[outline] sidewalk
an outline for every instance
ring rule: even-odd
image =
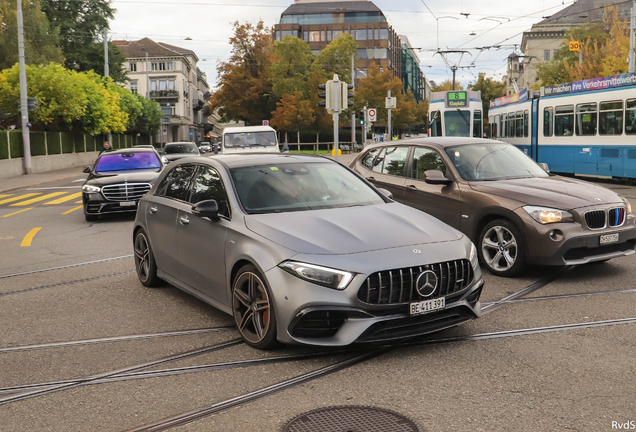
[[[88,175],[82,172],[83,166],[75,167],[52,171],[41,173],[25,175],[0,179],[0,193],[11,191],[24,188],[39,186],[47,183],[69,179],[75,179],[86,178]]]

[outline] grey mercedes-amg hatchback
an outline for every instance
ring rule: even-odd
[[[374,342],[417,336],[450,327],[481,315],[479,299],[483,284],[475,247],[465,235],[425,213],[393,201],[388,191],[375,188],[349,169],[331,160],[318,157],[276,154],[251,154],[185,159],[169,166],[139,203],[133,235],[136,267],[140,281],[147,286],[156,286],[166,281],[233,316],[240,334],[249,345],[266,349],[277,342],[315,345],[340,346],[358,342]]]

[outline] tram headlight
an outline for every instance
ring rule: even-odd
[[[546,224],[562,222],[575,222],[572,214],[566,211],[551,208],[534,206],[524,206],[523,209],[534,219],[538,222],[542,224]]]

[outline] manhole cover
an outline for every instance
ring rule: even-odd
[[[400,414],[386,409],[360,406],[338,406],[317,409],[298,416],[284,426],[283,432],[423,432],[421,428],[412,421]]]

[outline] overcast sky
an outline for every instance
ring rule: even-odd
[[[464,85],[474,80],[479,71],[500,79],[505,72],[506,58],[521,42],[521,35],[536,23],[573,3],[573,0],[529,0],[525,1],[473,0],[373,0],[375,4],[381,9],[397,32],[408,37],[413,47],[423,49],[417,52],[422,69],[429,80],[442,81],[450,77],[451,73],[441,56],[435,53],[438,47],[442,49],[460,49],[470,51],[460,59],[460,54],[452,54],[447,58],[450,64],[474,67],[458,70],[457,77]],[[269,28],[278,23],[281,14],[294,0],[113,0],[112,5],[117,9],[115,20],[111,24],[112,39],[138,40],[145,37],[193,50],[200,59],[199,68],[207,74],[210,87],[216,86],[217,76],[216,67],[218,62],[227,60],[230,53],[229,38],[232,34],[232,23],[236,21],[257,23],[261,19]],[[503,44],[501,49],[491,49],[480,53],[479,48]],[[439,47],[436,39],[439,27]]]

